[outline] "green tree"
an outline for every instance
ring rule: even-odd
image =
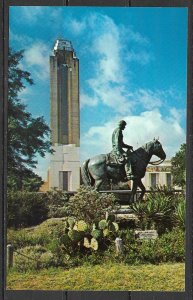
[[[171,169],[171,173],[173,177],[173,183],[178,186],[184,188],[186,183],[186,177],[185,173],[186,169],[185,162],[186,149],[186,145],[185,143],[180,146],[180,149],[171,160],[172,167]]]
[[[40,186],[42,182],[41,178],[35,174],[33,170],[37,164],[36,157],[38,153],[42,157],[44,157],[46,152],[52,152],[49,136],[50,130],[43,117],[34,118],[31,113],[27,111],[26,105],[24,105],[19,97],[19,93],[26,88],[25,83],[32,85],[33,81],[29,72],[21,70],[19,64],[23,57],[23,50],[16,52],[11,49],[10,48],[8,58],[8,121],[7,150],[8,172],[8,187],[13,186],[19,190],[24,189],[26,180],[28,180],[28,191],[29,189],[29,181],[34,180]]]

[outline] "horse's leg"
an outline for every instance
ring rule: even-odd
[[[138,185],[138,184],[137,180],[133,180],[133,185],[130,199],[130,203],[133,203],[134,201],[134,197],[136,193]]]
[[[103,179],[95,179],[95,187],[94,185],[95,190],[97,190],[98,192],[100,185],[101,187],[101,185],[103,181]]]
[[[139,197],[139,200],[143,200],[143,197],[146,191],[145,187],[142,182],[143,181],[139,180],[138,183],[139,188],[141,189],[141,193]]]

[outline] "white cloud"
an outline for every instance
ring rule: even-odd
[[[147,37],[143,36],[138,32],[135,31],[131,28],[127,28],[123,30],[125,30],[125,35],[127,35],[128,39],[137,43],[141,44],[145,45],[143,44],[149,45],[150,42],[149,41]]]
[[[34,78],[34,74],[38,79],[43,80],[48,79],[49,73],[49,55],[51,55],[51,50],[49,45],[40,40],[33,39],[30,37],[25,35],[21,35],[17,34],[11,30],[10,31],[10,44],[12,44],[16,43],[20,45],[20,49],[18,50],[24,49],[24,54],[23,52],[24,59],[20,62],[19,67],[22,69],[28,69],[32,74],[32,78]]]
[[[31,96],[33,96],[34,92],[33,89],[34,88],[30,86],[26,86],[19,94],[20,95],[18,95],[21,100],[22,98],[22,103],[27,104],[27,103]]]
[[[27,68],[28,66],[33,68],[33,72],[32,76],[33,78],[33,73],[38,79],[43,80],[48,79],[49,75],[49,59],[50,49],[47,45],[42,42],[36,42],[28,47],[24,53],[24,58],[26,66]]]
[[[84,38],[83,48],[90,52],[93,57],[92,66],[92,71],[87,81],[90,92],[88,94],[85,90],[81,91],[84,96],[81,96],[81,107],[86,106],[91,106],[103,103],[105,105],[112,108],[114,112],[120,113],[123,111],[130,113],[133,102],[131,98],[128,103],[128,91],[130,88],[130,78],[131,72],[127,67],[126,61],[136,61],[141,64],[146,64],[150,61],[150,57],[145,51],[138,53],[130,52],[126,46],[126,43],[134,43],[148,45],[148,40],[140,34],[131,29],[125,28],[122,24],[117,25],[109,16],[96,13],[94,13],[79,20],[75,19],[70,19],[70,30],[76,34],[81,34],[86,31],[86,38]],[[94,97],[89,97],[91,93]]]
[[[112,108],[115,111],[122,114],[126,112],[130,113],[133,101],[127,101],[127,91],[126,91],[124,86],[122,85],[114,85],[116,86],[111,85],[108,81],[103,81],[91,80],[90,79],[89,84],[95,92],[95,96],[97,100],[97,103],[101,102],[107,106]]]
[[[121,48],[119,44],[119,36],[114,35],[111,33],[105,33],[94,41],[92,49],[96,54],[99,57],[98,60],[97,66],[98,70],[97,75],[100,73],[104,81],[111,81],[116,83],[120,83],[124,81],[123,72],[122,72],[124,68],[121,59]]]
[[[128,101],[132,101],[136,109],[140,108],[140,111],[144,110],[145,111],[151,110],[157,108],[167,109],[167,114],[169,113],[177,117],[178,115],[178,120],[180,121],[185,116],[184,111],[178,110],[174,108],[169,107],[168,103],[171,103],[171,99],[173,104],[174,103],[179,100],[183,102],[184,102],[184,98],[177,89],[170,88],[168,89],[163,90],[155,89],[152,90],[150,89],[139,88],[135,90],[131,90],[130,94],[127,95]]]
[[[45,8],[40,6],[24,6],[22,7],[21,8],[21,18],[23,18],[29,22],[33,22],[33,23],[37,21],[39,18],[39,17],[43,15]]]
[[[32,43],[33,40],[28,36],[26,35],[21,35],[16,33],[10,29],[9,32],[9,39],[11,43],[15,43],[15,42],[20,44],[20,48],[21,50],[24,46],[24,48],[28,45],[30,44],[28,43]]]
[[[50,18],[51,16],[50,21],[55,20],[55,23],[60,23],[61,25],[63,18],[63,7],[48,7],[47,10],[48,12],[49,10]]]
[[[102,153],[106,153],[110,152],[111,148],[111,144],[112,124],[110,121],[102,126],[94,126],[89,129],[81,138],[81,148],[80,146],[81,152],[81,160],[83,160]]]
[[[130,106],[127,101],[125,94],[126,94],[126,90],[124,85],[125,81],[124,74],[124,66],[123,62],[121,58],[122,46],[120,39],[120,34],[118,26],[114,22],[113,20],[106,16],[95,14],[89,19],[88,23],[92,28],[94,25],[98,27],[99,34],[97,35],[93,33],[90,50],[95,57],[94,73],[92,77],[87,81],[93,95],[94,95],[95,103],[102,103],[113,109],[118,112],[122,111],[121,106],[126,110],[128,110]],[[88,101],[81,104],[83,105],[92,105],[94,104]],[[86,98],[89,100],[89,97]]]
[[[107,82],[111,81],[116,83],[120,83],[124,81],[123,73],[124,69],[124,65],[122,62],[121,54],[122,48],[122,44],[120,38],[120,34],[118,26],[114,22],[113,20],[106,16],[100,17],[99,15],[98,19],[98,23],[102,26],[102,30],[98,36],[94,37],[94,40],[92,44],[91,51],[95,53],[98,60],[96,65],[97,69],[97,76],[99,73],[102,78],[101,82],[107,81]],[[121,72],[119,71],[121,67]]]
[[[34,169],[34,173],[35,173],[40,176],[41,176],[44,181],[47,181],[49,165],[50,165],[50,154],[46,154],[44,158],[43,158],[39,156],[37,156],[38,163],[36,168]]]
[[[149,89],[138,89],[135,93],[134,91],[133,97],[138,104],[143,105],[141,106],[147,110],[152,110],[150,109],[161,107],[163,104],[163,96],[161,96],[159,91],[153,91]]]
[[[82,107],[86,105],[92,106],[96,106],[98,103],[98,99],[90,96],[86,94],[83,92],[80,94],[80,107]]]
[[[86,28],[86,21],[84,18],[82,21],[75,19],[71,19],[69,23],[69,25],[74,34],[77,34],[78,35],[82,33]]]
[[[142,51],[136,52],[132,50],[127,54],[126,58],[129,62],[134,61],[142,65],[145,65],[149,63],[153,58],[152,54],[148,52],[144,51]]]
[[[159,110],[153,110],[151,111],[143,111],[140,115],[126,116],[122,117],[127,123],[127,127],[123,133],[124,137],[124,142],[132,146],[136,149],[145,143],[151,141],[154,137],[158,138],[162,144],[165,151],[168,159],[172,157],[179,149],[180,145],[185,141],[185,134],[184,130],[180,125],[177,118],[173,116],[169,119],[164,117]],[[112,121],[107,123],[103,126],[99,126],[91,127],[87,133],[82,137],[81,142],[81,156],[82,160],[93,156],[102,153],[107,153],[111,151],[111,138],[113,130],[117,127],[117,122],[118,120],[116,116]]]

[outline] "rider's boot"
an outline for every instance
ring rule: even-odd
[[[127,162],[125,165],[125,169],[127,178],[129,180],[134,180],[136,178],[133,174],[132,170],[131,163]]]

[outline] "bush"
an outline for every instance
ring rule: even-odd
[[[135,240],[133,235],[131,231],[123,237],[124,241],[125,249],[125,253],[124,262],[131,264],[146,263],[152,263],[156,264],[164,262],[183,262],[185,259],[185,235],[183,231],[177,228],[169,232],[164,234],[160,237],[155,240]]]
[[[15,228],[31,226],[36,225],[40,223],[46,219],[48,215],[48,210],[45,195],[41,193],[37,193],[20,191],[9,191],[7,194],[8,210],[7,219],[7,223],[8,227],[13,227]]]
[[[164,262],[168,261],[175,262],[183,262],[185,259],[185,235],[184,231],[178,228],[174,228],[172,231],[165,234],[160,237],[155,245],[156,249],[156,257],[159,262]]]
[[[49,211],[48,214],[48,218],[59,218],[64,217],[67,215],[66,208],[67,202],[69,201],[69,197],[70,197],[68,193],[64,191],[60,190],[52,189],[54,190],[49,191],[46,193],[47,203]]]
[[[183,230],[185,230],[185,224],[186,210],[185,199],[182,197],[178,199],[178,202],[175,208],[175,212],[174,213],[173,218],[175,225],[182,229]]]
[[[99,222],[100,220],[105,218],[106,212],[112,213],[112,210],[117,210],[118,206],[116,203],[116,198],[114,194],[100,193],[90,188],[82,186],[74,196],[70,197],[68,204],[68,208],[67,208],[69,217],[70,216],[74,216],[77,220],[83,220],[90,225],[94,223],[95,222]]]
[[[44,246],[49,242],[50,238],[50,236],[46,233],[48,232],[38,232],[38,230],[32,230],[22,229],[18,230],[8,229],[7,234],[7,242],[8,244],[12,244],[14,247],[14,249],[17,249],[22,248],[28,246],[32,246],[39,245]]]
[[[14,267],[17,271],[21,272],[25,272],[31,270],[37,270],[43,268],[47,268],[53,266],[54,266],[54,256],[51,251],[47,251],[44,247],[37,245],[35,246],[31,246],[25,247],[20,249],[15,252],[14,259]]]
[[[139,225],[142,230],[155,229],[157,229],[159,233],[164,232],[168,229],[172,229],[172,213],[174,209],[173,205],[172,205],[169,197],[160,195],[161,194],[150,194],[146,200],[147,201],[141,202],[136,202],[131,205],[132,212],[136,214],[139,220]]]
[[[79,221],[74,220],[72,218],[53,219],[49,219],[34,228],[17,230],[8,230],[8,243],[13,244],[15,251],[21,248],[32,247],[38,244],[42,246],[53,253],[55,260],[55,266],[59,266],[68,267],[74,265],[79,265],[83,263],[86,255],[88,258],[94,252],[99,252],[101,253],[111,245],[114,241],[118,231],[118,224],[112,221],[111,218],[106,220],[101,220],[98,224],[94,224],[91,229],[83,220]]]
[[[101,251],[93,252],[85,257],[84,261],[92,265],[104,263],[108,261],[113,263],[116,262],[131,265],[148,264],[146,263],[157,264],[167,262],[184,262],[185,258],[185,250],[184,241],[185,237],[183,231],[179,229],[175,229],[174,231],[164,234],[159,238],[155,240],[139,240],[135,239],[134,235],[134,231],[130,230],[125,230],[121,232],[120,236],[123,241],[123,253],[118,255],[115,250],[115,244],[113,243],[110,244],[107,250]]]
[[[150,188],[151,192],[151,194],[155,194],[159,193],[160,195],[165,197],[165,196],[170,198],[171,200],[174,196],[175,189],[174,189],[171,187],[169,187],[165,185],[157,185],[156,187],[152,187]]]
[[[56,267],[60,266],[66,268],[82,265],[85,263],[93,265],[109,262],[119,262],[127,264],[139,264],[150,263],[157,264],[165,262],[183,262],[185,258],[185,245],[184,247],[185,233],[180,228],[176,228],[169,232],[163,234],[155,240],[140,240],[135,238],[134,230],[127,229],[125,230],[119,230],[118,225],[111,220],[102,220],[89,228],[83,220],[78,222],[70,218],[64,218],[60,219],[49,219],[34,228],[18,230],[8,230],[8,243],[14,244],[14,249],[20,252],[20,256],[16,252],[16,262],[20,262],[25,265],[16,268],[23,270],[32,269],[43,268],[51,265]],[[117,255],[115,247],[115,237],[121,237],[123,241],[123,254]],[[28,259],[21,258],[21,254],[32,257],[38,261],[38,265]]]
[[[66,218],[52,218],[43,222],[34,228],[34,234],[39,235],[45,235],[49,236],[49,239],[53,239],[57,233],[58,234],[61,236],[64,233],[66,224]]]
[[[98,223],[93,224],[90,228],[85,221],[81,220],[77,221],[71,217],[57,220],[53,219],[48,220],[38,226],[38,233],[43,232],[42,233],[46,231],[49,235],[50,239],[47,244],[47,248],[53,252],[57,256],[61,256],[63,251],[63,253],[67,253],[70,257],[75,256],[79,253],[80,255],[85,254],[91,253],[93,251],[103,250],[107,248],[114,240],[117,235],[119,229],[118,224],[111,220],[112,216],[108,216],[107,220],[102,220]]]
[[[159,188],[156,193],[155,189],[147,196],[145,201],[141,202],[136,202],[131,205],[131,209],[137,216],[139,220],[139,227],[143,230],[152,229],[156,229],[160,235],[168,230],[171,230],[178,225],[183,229],[183,224],[185,224],[185,200],[183,194],[176,194],[172,191],[165,188]]]

